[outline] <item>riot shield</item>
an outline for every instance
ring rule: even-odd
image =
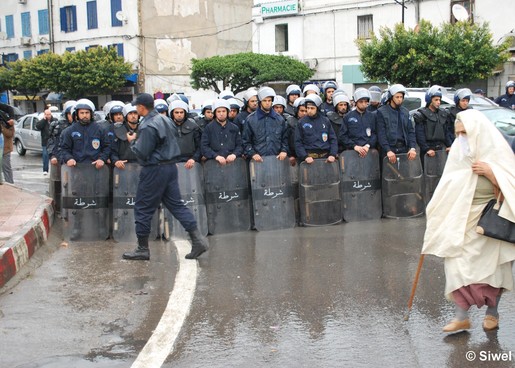
[[[426,155],[424,158],[424,194],[425,204],[429,203],[430,200],[438,184],[443,172],[447,158],[447,152],[444,150],[435,151],[435,156],[431,157]]]
[[[177,163],[178,175],[178,183],[181,195],[181,200],[191,211],[196,219],[199,230],[205,237],[208,233],[208,225],[206,205],[204,193],[203,176],[202,166],[199,164],[195,164],[192,169],[186,169],[183,163]],[[178,220],[171,214],[167,208],[163,206],[165,219],[165,235],[168,239],[170,233],[172,239],[189,239],[188,235]]]
[[[305,162],[300,163],[299,183],[300,205],[300,211],[301,223],[306,226],[319,226],[335,224],[342,221],[342,217],[339,168],[338,162],[330,163],[326,163],[326,159],[315,159],[313,163],[309,164]]]
[[[204,166],[205,185],[208,221],[209,234],[219,234],[244,231],[250,230],[251,224],[251,218],[247,164],[242,158],[238,158],[233,163],[223,166],[217,163],[216,160],[208,160]]]
[[[54,208],[56,212],[61,213],[61,165],[56,165],[50,164],[49,194],[54,201]]]
[[[293,193],[294,202],[295,218],[297,224],[301,223],[300,222],[300,216],[299,193],[299,169],[300,165],[297,161],[294,167],[290,165],[290,174],[292,183]]]
[[[114,166],[113,173],[113,222],[112,231],[113,239],[118,242],[134,242],[138,239],[135,233],[135,225],[134,208],[139,180],[139,175],[142,167],[136,163],[125,163],[125,169],[119,169]],[[159,209],[152,219],[150,239],[154,239],[160,234],[159,227]]]
[[[264,156],[262,162],[251,161],[249,165],[254,215],[254,223],[256,230],[261,231],[294,228],[295,224],[294,196],[291,178],[289,160],[280,161],[274,156]]]
[[[342,183],[341,187],[342,191],[342,211],[343,219],[348,222],[356,221],[380,219],[382,215],[381,186],[380,166],[379,154],[377,150],[373,149],[368,152],[367,157],[361,158],[357,152],[348,150],[341,153],[339,160],[342,177],[341,179]]]
[[[423,174],[420,160],[418,156],[415,160],[408,160],[407,154],[397,154],[397,163],[391,164],[386,156],[383,160],[382,194],[383,204],[383,216],[391,218],[404,218],[418,216],[424,214],[423,185]]]
[[[108,207],[109,185],[109,169],[106,165],[100,169],[96,169],[89,161],[88,163],[79,163],[74,167],[69,167],[63,164],[61,168],[62,215],[64,222],[64,236],[66,240],[79,241],[99,241],[106,240],[109,235],[109,220]]]

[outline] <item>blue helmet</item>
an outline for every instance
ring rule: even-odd
[[[428,90],[425,95],[425,100],[426,104],[430,104],[432,100],[433,97],[439,97],[441,98],[443,96],[442,91],[442,87],[441,87],[437,85],[432,85]]]

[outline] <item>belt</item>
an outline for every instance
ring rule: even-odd
[[[174,160],[168,160],[166,161],[161,161],[158,163],[157,164],[158,166],[170,164],[176,163],[176,161]]]
[[[404,141],[402,141],[398,140],[395,145],[396,148],[401,148],[406,146],[404,145],[406,145]]]
[[[318,158],[326,158],[329,154],[329,152],[325,151],[327,152],[308,152],[307,156],[315,159]]]

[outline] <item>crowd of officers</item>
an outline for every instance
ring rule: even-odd
[[[472,92],[467,88],[459,89],[454,96],[455,106],[445,110],[440,107],[442,95],[445,91],[439,85],[429,88],[425,96],[426,106],[421,108],[410,118],[409,112],[402,104],[407,91],[403,85],[393,84],[384,94],[378,86],[355,89],[352,99],[331,80],[323,84],[322,92],[315,84],[308,84],[302,89],[297,85],[288,86],[284,97],[279,95],[270,87],[245,90],[242,107],[231,91],[223,91],[216,100],[203,103],[200,115],[191,114],[186,96],[174,94],[166,100],[158,99],[154,100],[154,109],[165,117],[167,122],[176,128],[180,154],[176,162],[184,162],[187,169],[204,160],[214,159],[222,165],[233,162],[238,156],[261,162],[263,156],[275,156],[280,160],[289,159],[292,165],[304,161],[310,164],[314,159],[323,158],[333,163],[342,150],[354,150],[363,158],[372,149],[377,149],[392,162],[396,162],[396,154],[407,153],[409,159],[415,159],[417,143],[422,155],[434,156],[437,150],[448,150],[454,139],[454,122],[457,113],[470,108],[469,103]],[[72,166],[79,162],[92,162],[98,168],[110,163],[122,170],[126,162],[136,162],[137,158],[130,148],[126,133],[137,132],[140,119],[135,106],[117,101],[109,102],[104,108],[106,120],[94,122],[95,105],[86,98],[65,103],[62,119],[52,122],[47,146],[51,164],[65,164]],[[511,81],[506,84],[506,95],[499,97],[500,102],[515,103],[515,82]]]

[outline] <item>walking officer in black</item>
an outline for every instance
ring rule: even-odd
[[[192,251],[186,255],[186,259],[196,259],[208,249],[206,241],[198,229],[196,220],[190,210],[182,203],[178,183],[178,172],[175,164],[180,153],[179,147],[177,143],[177,133],[170,119],[159,114],[154,108],[154,101],[151,95],[146,92],[138,95],[132,104],[136,106],[138,115],[143,117],[138,128],[138,133],[127,133],[127,139],[131,145],[131,150],[135,153],[142,168],[139,180],[134,210],[138,247],[132,252],[123,253],[123,259],[136,260],[150,260],[150,255],[148,242],[151,226],[151,220],[156,210],[162,201],[169,211],[174,215],[189,234],[192,242]]]

